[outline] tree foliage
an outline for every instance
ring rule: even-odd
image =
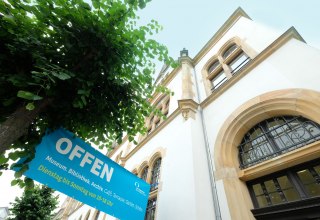
[[[28,162],[34,153],[34,148],[48,128],[54,129],[62,126],[84,139],[93,142],[99,146],[108,145],[115,140],[120,141],[124,134],[128,134],[130,141],[135,134],[145,132],[144,123],[144,118],[153,111],[147,100],[156,90],[152,82],[154,67],[152,60],[155,58],[170,64],[173,60],[168,55],[167,48],[149,37],[162,28],[153,20],[146,26],[137,26],[137,10],[144,8],[149,0],[92,0],[90,4],[83,0],[8,0],[0,2],[0,152],[0,169],[7,166],[8,157],[4,156],[4,151],[10,148],[15,150],[8,155],[12,159],[23,157],[29,157]]]
[[[39,187],[41,186],[36,186],[35,188],[29,191],[25,191],[21,197],[21,198],[17,197],[14,203],[11,203],[12,207],[10,210],[10,216],[9,220],[51,220],[53,216],[52,213],[57,206],[58,202],[56,197],[53,194],[53,190],[45,186]]]

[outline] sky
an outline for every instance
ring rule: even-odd
[[[292,26],[294,26],[304,39],[308,43],[312,46],[320,47],[320,0],[306,0],[304,1],[296,0],[200,0],[153,0],[139,13],[141,20],[146,21],[153,19],[157,20],[163,27],[163,31],[154,38],[169,48],[169,54],[175,59],[179,57],[180,52],[184,47],[189,50],[189,55],[192,59],[238,7],[241,7],[249,16],[253,20],[264,25],[284,32]]]
[[[139,12],[140,18],[142,24],[154,19],[158,21],[163,27],[163,30],[153,38],[167,46],[169,50],[169,54],[175,59],[179,57],[180,50],[184,48],[189,49],[189,55],[192,59],[198,52],[239,6],[250,16],[252,20],[274,29],[284,32],[291,27],[294,26],[308,44],[312,46],[320,48],[320,0],[220,0],[222,1],[212,0],[154,0],[148,4],[146,8]],[[9,202],[13,202],[16,196],[20,196],[22,191],[17,186],[11,187],[10,182],[13,177],[13,171],[5,171],[4,175],[0,177],[0,207],[8,206]]]

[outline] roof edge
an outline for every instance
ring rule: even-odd
[[[195,66],[204,55],[217,41],[221,39],[221,38],[234,24],[239,18],[244,17],[248,19],[252,20],[246,12],[240,7],[238,7],[228,19],[224,23],[219,29],[211,38],[203,47],[193,59]]]

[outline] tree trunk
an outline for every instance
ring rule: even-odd
[[[50,102],[47,98],[43,100],[39,101],[35,106],[34,110],[28,110],[23,106],[22,106],[15,111],[8,119],[1,124],[0,125],[0,155],[1,155],[8,149],[9,149],[12,144],[21,137],[28,131],[28,128],[38,115],[38,114],[46,108]]]

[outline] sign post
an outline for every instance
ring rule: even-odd
[[[143,220],[145,213],[150,187],[150,185],[125,169],[80,139],[70,132],[63,129],[59,129],[43,137],[42,142],[37,146],[35,158],[28,164],[29,168],[24,175],[46,185],[80,201],[109,214],[123,220]]]

